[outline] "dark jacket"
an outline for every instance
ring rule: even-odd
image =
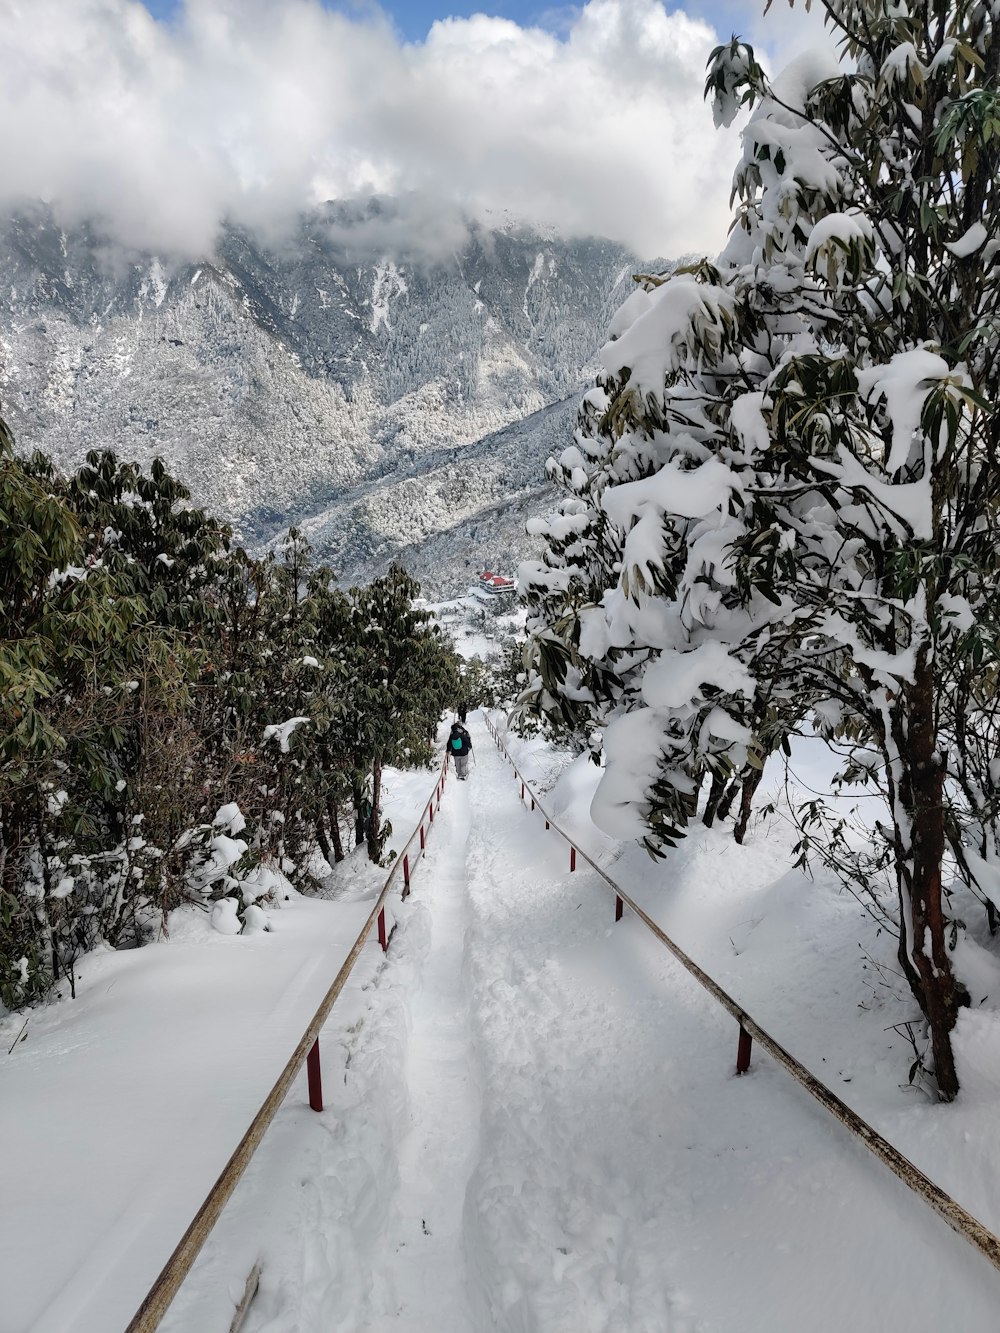
[[[458,723],[452,726],[447,745],[448,751],[452,757],[462,756],[470,753],[472,749],[471,737],[466,729]],[[460,742],[457,746],[456,741]]]

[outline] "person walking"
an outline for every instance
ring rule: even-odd
[[[471,736],[464,726],[457,720],[452,726],[448,741],[448,747],[450,754],[454,761],[457,776],[459,780],[466,780],[468,773],[469,757],[472,752]]]

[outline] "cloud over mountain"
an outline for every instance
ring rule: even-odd
[[[569,14],[562,36],[485,16],[437,22],[423,44],[402,43],[378,13],[365,23],[325,10],[314,0],[188,0],[174,25],[157,24],[136,0],[0,0],[0,210],[42,197],[65,223],[97,217],[122,245],[193,256],[209,250],[221,219],[229,217],[276,241],[305,207],[320,200],[370,193],[405,194],[422,201],[419,222],[432,243],[435,212],[501,218],[502,211],[570,233],[606,234],[647,255],[718,249],[725,234],[729,180],[736,155],[734,138],[716,134],[701,96],[705,61],[716,38],[709,26],[652,0],[593,0]]]

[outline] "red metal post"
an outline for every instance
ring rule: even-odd
[[[420,844],[421,850],[425,850],[425,831],[423,823],[421,823],[420,828]]]
[[[523,802],[525,795],[525,786],[522,780],[521,787],[521,799]]]
[[[434,807],[434,801],[433,796],[429,805],[429,810],[430,822],[433,823],[435,814]]]
[[[736,1071],[737,1075],[742,1075],[749,1069],[751,1057],[752,1038],[741,1023],[740,1028]]]
[[[570,852],[570,871],[573,872],[576,868],[576,848],[571,845]]]
[[[533,796],[531,798],[531,806],[530,806],[532,813],[535,809],[535,800]]]
[[[307,1071],[309,1102],[311,1109],[318,1112],[324,1111],[323,1102],[319,1043],[317,1038],[310,1049],[307,1058]]]
[[[378,939],[383,952],[387,951],[388,944],[386,930],[385,911],[384,907],[379,911],[378,922]]]
[[[616,895],[615,921],[617,922],[621,920],[623,915],[624,903],[620,896]]]
[[[410,895],[410,871],[408,854],[404,854],[403,863],[404,885],[402,896],[403,900]]]
[[[549,831],[550,825],[550,824],[548,820],[546,818],[545,823],[545,829]]]

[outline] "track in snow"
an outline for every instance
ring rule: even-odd
[[[265,1279],[246,1333],[651,1333],[870,1333],[903,1326],[917,1333],[958,1325],[964,1333],[996,1333],[997,1283],[981,1261],[763,1056],[747,1079],[732,1078],[736,1028],[634,918],[613,924],[614,898],[584,870],[569,875],[565,845],[519,802],[517,786],[481,725],[473,730],[478,760],[467,785],[451,778],[386,960],[349,1003],[350,1025],[335,1013],[324,1039],[328,1110],[322,1118],[292,1107],[276,1128],[289,1158],[306,1138],[300,1212],[287,1211],[282,1241],[265,1244]],[[710,839],[698,874],[727,873]],[[339,1077],[326,1074],[337,1033],[348,1057]]]
[[[566,846],[518,801],[518,787],[483,729],[479,728],[476,766],[467,787],[450,786],[434,836],[467,838],[468,927],[463,948],[449,925],[456,957],[432,949],[422,966],[424,995],[441,995],[471,1015],[458,1026],[474,1045],[460,1064],[480,1070],[476,1126],[463,1125],[454,1105],[450,1132],[465,1146],[441,1185],[451,1215],[464,1188],[464,1230],[451,1251],[452,1282],[461,1274],[474,1319],[452,1317],[428,1285],[429,1306],[372,1329],[445,1333],[775,1333],[835,1333],[905,1326],[923,1333],[948,1320],[949,1291],[959,1290],[963,1332],[994,1330],[996,1283],[983,1261],[923,1208],[764,1056],[747,1079],[733,1078],[736,1028],[634,918],[613,924],[614,897],[584,871],[568,874]],[[426,1173],[423,1195],[404,1184],[407,1214],[433,1207],[436,1182]],[[940,1297],[903,1277],[914,1263],[939,1276]],[[415,1052],[434,1043],[414,1002],[411,1041]],[[437,924],[442,897],[435,886],[415,888]],[[402,1161],[430,1134],[448,1140],[418,1118]],[[431,1068],[418,1056],[412,1106],[430,1105],[418,1084]],[[450,1268],[444,1244],[434,1257],[435,1271]],[[451,979],[446,988],[433,977],[443,966]],[[470,1176],[469,1144],[479,1144]],[[466,997],[451,983],[465,975]]]
[[[471,818],[467,787],[452,775],[447,790],[447,816],[437,819],[428,858],[414,882],[431,917],[429,953],[424,958],[420,983],[410,1001],[411,1030],[405,1070],[413,1126],[400,1145],[399,1184],[386,1235],[373,1257],[378,1313],[364,1327],[374,1333],[405,1329],[410,1333],[439,1333],[443,1329],[474,1329],[467,1290],[463,1235],[463,1213],[468,1179],[478,1154],[479,1096],[471,1047],[463,964],[468,908],[466,853]]]

